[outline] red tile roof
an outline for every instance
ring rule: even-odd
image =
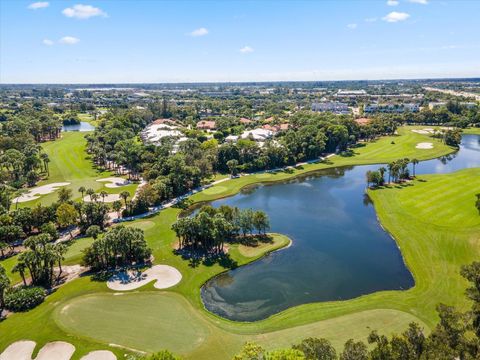
[[[201,129],[209,129],[211,130],[216,128],[216,122],[214,121],[208,121],[205,120],[198,122],[196,126]]]
[[[359,125],[366,125],[372,120],[369,118],[357,118],[359,119],[355,119],[355,122]]]

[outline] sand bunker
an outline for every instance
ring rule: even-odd
[[[41,349],[35,359],[36,360],[70,360],[75,351],[75,347],[69,343],[60,341],[56,341],[45,344]],[[0,360],[32,360],[32,355],[36,345],[34,341],[23,340],[22,341],[18,341],[8,346],[0,356]],[[102,350],[100,351],[94,351],[81,358],[83,360],[117,360],[116,356],[110,351]]]
[[[72,344],[60,341],[52,342],[46,344],[39,352],[35,360],[69,360],[75,351],[75,347]]]
[[[421,142],[423,143],[418,143],[416,146],[417,149],[431,149],[433,148],[433,144],[428,142]]]
[[[104,350],[100,350],[102,351],[94,351],[81,358],[81,360],[116,360],[117,358],[112,352]]]
[[[14,199],[13,198],[13,203],[19,202],[20,203],[26,202],[38,199],[42,195],[49,194],[57,190],[57,188],[66,186],[70,184],[71,183],[65,182],[61,183],[53,183],[41,186],[36,187],[29,190],[28,193],[22,195]]]
[[[98,200],[96,201],[102,202],[111,203],[113,202],[121,199],[119,194],[109,194],[103,198],[98,193]],[[84,201],[86,202],[90,202],[92,201],[89,195],[88,195],[84,197]]]
[[[18,341],[8,346],[0,356],[0,360],[31,360],[31,357],[36,345],[36,343],[32,341],[28,341],[24,340],[25,341]]]
[[[130,183],[128,180],[118,177],[107,177],[109,178],[105,178],[96,180],[98,182],[106,182],[105,187],[110,188],[116,188],[124,186],[129,184]]]
[[[141,287],[152,281],[156,281],[154,285],[155,289],[163,289],[171,287],[177,284],[181,281],[182,277],[181,273],[176,268],[166,265],[156,265],[143,272],[134,270],[126,272],[121,272],[115,275],[107,282],[107,286],[111,289],[117,291],[124,291],[133,290]]]
[[[435,129],[431,128],[425,128],[421,130],[415,130],[417,129],[411,130],[411,131],[415,133],[422,134],[433,134],[435,133]]]

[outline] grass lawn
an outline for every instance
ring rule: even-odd
[[[234,245],[240,254],[248,258],[257,257],[261,255],[275,250],[290,245],[291,241],[286,237],[282,236],[282,237],[279,236],[267,241],[259,241],[254,244],[251,244],[248,246],[242,244]]]
[[[50,175],[46,180],[39,182],[38,186],[58,182],[69,182],[68,188],[72,190],[75,199],[79,199],[82,196],[78,192],[79,187],[84,186],[86,189],[91,188],[98,192],[104,190],[110,193],[119,193],[125,190],[133,194],[138,184],[132,184],[122,187],[113,189],[105,187],[105,183],[98,182],[95,180],[112,176],[111,172],[100,171],[93,168],[92,163],[85,151],[86,146],[85,133],[79,132],[64,132],[61,139],[45,143],[42,145],[46,153],[49,155],[50,161],[49,165]],[[57,200],[57,191],[53,193],[41,196],[39,199],[23,203],[18,204],[22,207],[33,207],[38,203],[49,204]]]
[[[285,347],[308,336],[325,337],[331,340],[338,349],[348,338],[365,339],[372,328],[384,333],[399,332],[411,321],[418,321],[427,331],[436,323],[435,305],[440,302],[466,307],[463,295],[465,283],[458,274],[461,265],[468,263],[479,256],[480,217],[474,206],[474,194],[480,193],[480,169],[470,169],[447,175],[423,175],[408,186],[387,188],[370,192],[381,222],[395,237],[407,264],[415,278],[416,286],[407,291],[383,291],[349,300],[307,304],[291,308],[264,320],[252,323],[239,323],[226,320],[204,311],[198,288],[212,276],[226,270],[219,263],[195,266],[173,254],[173,245],[176,241],[171,225],[180,213],[180,209],[170,208],[155,216],[127,224],[142,228],[155,258],[155,263],[174,266],[184,275],[180,283],[167,291],[156,290],[149,284],[127,295],[115,295],[104,283],[92,281],[90,277],[82,277],[63,286],[48,298],[44,304],[26,314],[15,314],[0,324],[0,352],[14,340],[29,339],[37,341],[40,346],[50,340],[67,340],[77,347],[76,357],[95,348],[106,348],[111,343],[142,350],[155,350],[167,348],[190,359],[230,359],[246,340],[254,340],[268,347]],[[300,169],[272,174],[253,175],[224,182],[205,191],[193,196],[194,201],[211,200],[236,193],[243,187],[257,182],[281,180],[311,171],[333,166],[379,163],[405,157],[425,159],[446,154],[453,150],[428,136],[411,132],[412,127],[399,129],[399,136],[382,139],[355,149],[355,155],[347,157],[333,156],[328,163],[307,165]],[[247,263],[274,249],[267,246],[246,251],[234,244],[228,253],[239,265]],[[435,147],[430,150],[415,149],[418,142],[432,142]],[[277,234],[274,243],[288,245],[288,240]],[[118,354],[123,352],[114,346],[112,350]]]
[[[463,129],[463,133],[466,134],[475,134],[480,135],[480,127],[469,127],[471,128]]]

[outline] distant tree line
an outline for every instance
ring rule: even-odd
[[[0,199],[1,206],[8,209],[10,205],[10,201],[15,190],[21,188],[25,185],[30,186],[34,186],[40,179],[49,175],[49,164],[50,160],[48,156],[42,149],[38,143],[48,140],[55,140],[60,136],[62,120],[50,110],[42,107],[37,108],[26,105],[17,111],[13,113],[6,115],[0,123],[0,181],[2,184]]]
[[[299,112],[289,117],[289,129],[281,131],[274,137],[264,142],[263,146],[250,139],[242,139],[235,143],[222,142],[225,136],[232,133],[240,133],[248,126],[226,119],[219,119],[220,126],[213,138],[209,139],[197,131],[184,128],[188,139],[176,145],[168,138],[163,138],[158,145],[145,144],[138,140],[139,132],[152,121],[157,113],[150,108],[146,110],[116,109],[104,116],[93,134],[87,135],[87,148],[97,166],[127,174],[133,179],[138,179],[141,175],[151,186],[128,205],[124,215],[133,215],[143,212],[150,206],[159,204],[169,199],[183,195],[200,186],[204,180],[209,178],[217,172],[227,172],[233,175],[242,171],[253,171],[276,168],[318,158],[323,153],[347,150],[348,145],[362,139],[368,141],[385,134],[394,134],[397,125],[391,120],[376,119],[366,126],[359,126],[351,116],[341,116],[308,112]]]

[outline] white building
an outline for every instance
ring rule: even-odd
[[[270,130],[265,129],[261,128],[255,128],[257,129],[249,130],[245,130],[240,137],[243,139],[253,139],[253,140],[258,142],[262,142],[272,137],[274,133]]]

